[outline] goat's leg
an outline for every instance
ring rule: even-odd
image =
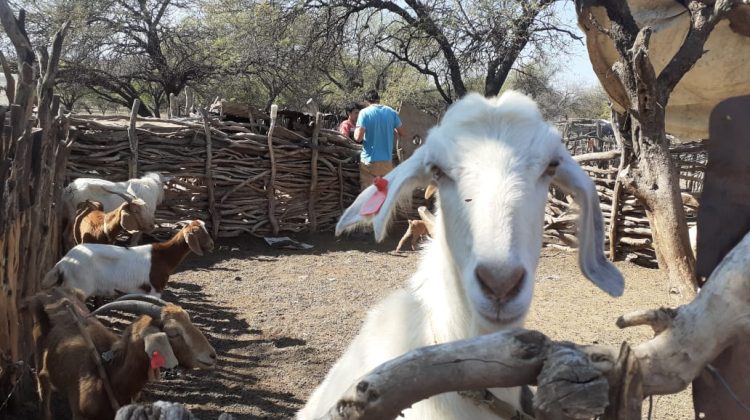
[[[131,237],[129,242],[130,246],[137,246],[140,242],[142,238],[142,233],[140,232],[135,232]]]
[[[401,251],[402,248],[406,242],[412,235],[412,227],[410,223],[409,226],[406,232],[401,239],[398,244],[396,248],[396,251]]]
[[[416,246],[421,238],[421,235],[417,234],[412,234],[411,241],[411,247],[414,252],[415,250],[416,252],[417,248]]]
[[[435,215],[430,212],[425,206],[419,206],[418,211],[420,217],[424,223],[426,229],[427,233],[431,238],[433,236],[435,220]]]
[[[38,391],[40,402],[39,409],[43,420],[52,420],[51,407],[51,398],[52,390],[47,371],[44,369],[37,373]]]
[[[86,420],[86,417],[84,417],[78,404],[84,403],[83,401],[79,401],[78,393],[73,393],[76,395],[71,395],[68,397],[68,401],[72,416],[73,420]]]

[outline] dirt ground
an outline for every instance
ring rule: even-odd
[[[394,242],[378,245],[359,240],[336,240],[330,233],[317,236],[297,238],[315,245],[311,251],[282,251],[271,249],[258,239],[244,238],[220,243],[215,252],[205,257],[192,256],[171,279],[165,299],[179,303],[189,311],[194,322],[206,332],[219,355],[219,366],[216,370],[169,373],[161,382],[149,385],[143,399],[148,402],[160,399],[186,403],[199,419],[215,419],[224,410],[240,419],[292,417],[356,333],[368,308],[391,291],[403,285],[416,267],[419,253],[391,254]],[[545,249],[540,260],[534,301],[527,326],[541,331],[553,338],[585,343],[618,345],[624,340],[638,342],[650,338],[650,330],[645,327],[620,331],[614,324],[616,317],[630,310],[676,304],[665,288],[665,278],[659,271],[639,267],[627,262],[616,264],[625,276],[627,285],[624,297],[616,299],[606,296],[584,279],[577,269],[576,255],[552,249]],[[675,396],[654,398],[653,419],[692,419],[690,395],[684,392]]]
[[[246,237],[218,243],[214,253],[203,257],[191,256],[171,279],[163,298],[181,305],[190,313],[193,322],[205,332],[219,355],[218,368],[211,371],[191,371],[177,370],[166,372],[160,382],[149,384],[142,395],[142,401],[168,400],[186,404],[199,420],[217,419],[222,412],[229,412],[238,419],[291,419],[357,332],[368,308],[393,290],[403,286],[415,269],[419,255],[414,252],[394,254],[395,240],[376,245],[373,241],[338,239],[327,233],[312,237],[298,236],[300,240],[315,245],[311,251],[283,251],[270,248],[260,239]],[[542,253],[536,278],[535,295],[526,327],[540,330],[554,339],[619,346],[624,340],[634,343],[650,339],[650,329],[645,327],[620,330],[613,324],[617,316],[635,309],[677,305],[677,300],[666,291],[665,278],[659,271],[624,262],[616,263],[626,278],[626,291],[621,299],[610,298],[590,284],[577,270],[576,254],[546,248]],[[690,394],[684,392],[673,396],[653,398],[653,419],[692,419]],[[57,419],[67,419],[65,401],[57,397]],[[644,417],[649,404],[644,402]]]

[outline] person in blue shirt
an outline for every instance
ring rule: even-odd
[[[377,90],[371,90],[366,93],[364,98],[368,106],[360,111],[357,121],[353,139],[359,143],[363,143],[360,162],[360,182],[362,191],[371,184],[376,176],[384,176],[393,169],[392,157],[395,135],[404,135],[400,119],[397,112],[388,106],[380,104],[380,98]]]

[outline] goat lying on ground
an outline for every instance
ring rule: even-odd
[[[121,195],[111,193],[116,191],[122,194],[127,194],[139,198],[145,202],[147,216],[143,222],[148,225],[153,227],[156,208],[164,199],[164,185],[169,178],[155,172],[150,172],[141,177],[121,182],[113,182],[96,178],[77,178],[64,188],[62,197],[63,205],[63,221],[66,225],[65,238],[72,238],[72,231],[76,210],[79,204],[87,200],[94,201],[101,203],[105,212],[110,212],[128,200]],[[68,242],[68,248],[74,244]]]
[[[438,185],[438,209],[434,235],[407,290],[396,291],[369,312],[359,333],[298,414],[299,419],[314,419],[327,412],[354,381],[380,364],[418,347],[462,339],[522,325],[531,302],[535,273],[541,248],[545,204],[550,182],[572,194],[579,205],[579,265],[584,275],[609,294],[619,297],[624,288],[622,275],[603,255],[603,220],[594,184],[567,152],[557,131],[544,121],[533,100],[515,92],[507,92],[498,98],[488,99],[472,93],[450,107],[438,126],[431,129],[426,143],[385,177],[388,182],[385,200],[379,203],[375,185],[368,187],[343,214],[336,228],[336,235],[358,226],[372,225],[376,240],[382,240],[397,202],[432,181]],[[520,388],[489,390],[498,406],[506,407],[502,414],[492,410],[483,402],[454,393],[442,394],[417,403],[403,413],[406,418],[433,419],[485,419],[512,416],[520,407]]]
[[[38,388],[44,419],[51,419],[50,401],[52,390],[65,394],[75,419],[113,419],[115,413],[87,342],[68,308],[78,313],[96,349],[96,357],[100,356],[117,404],[125,405],[138,395],[147,381],[157,378],[159,367],[171,368],[180,365],[187,368],[212,368],[216,361],[216,353],[203,334],[190,321],[188,314],[181,307],[147,296],[148,302],[132,300],[145,298],[130,295],[101,307],[94,314],[115,309],[143,316],[137,319],[119,336],[104,326],[94,317],[89,316],[81,296],[68,289],[56,288],[48,292],[41,292],[26,301],[34,320],[33,335],[36,351]]]
[[[124,231],[131,233],[140,231],[148,233],[153,230],[154,225],[146,222],[151,218],[143,200],[118,192],[112,191],[110,192],[121,197],[127,201],[113,210],[105,213],[101,203],[86,200],[78,205],[73,230],[75,244],[90,243],[113,244],[117,236]]]
[[[75,246],[46,274],[41,285],[46,288],[58,285],[80,289],[85,296],[114,296],[117,291],[129,293],[150,293],[159,297],[166,286],[169,276],[191,251],[199,255],[212,251],[214,243],[201,220],[193,220],[166,242],[137,246],[128,248],[101,244],[84,244]]]

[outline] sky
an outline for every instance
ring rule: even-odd
[[[557,76],[558,81],[567,84],[571,84],[587,86],[591,86],[599,83],[590,63],[585,45],[581,42],[576,41],[571,43],[569,50],[559,59],[564,61],[561,65],[561,69]],[[574,4],[572,1],[564,1],[560,8],[560,17],[561,21],[572,29],[579,35],[583,37],[582,31],[578,28]]]

